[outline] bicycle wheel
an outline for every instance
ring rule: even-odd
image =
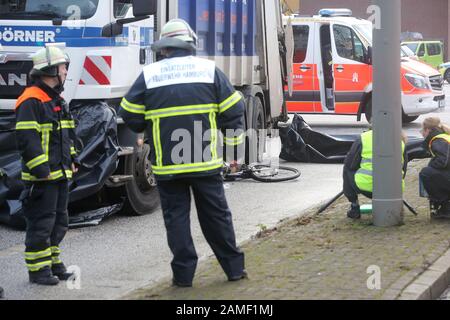
[[[268,183],[289,181],[296,179],[301,176],[300,171],[294,168],[281,166],[277,167],[273,167],[266,165],[256,165],[251,167],[250,176],[255,180],[262,182],[268,182]]]

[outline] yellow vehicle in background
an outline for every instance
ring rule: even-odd
[[[420,61],[424,62],[432,66],[433,68],[438,69],[444,62],[444,44],[440,41],[431,41],[422,40],[418,41],[406,41],[402,43],[402,46],[405,45],[411,49],[418,57]]]

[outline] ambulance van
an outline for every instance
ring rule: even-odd
[[[365,114],[366,119],[370,122],[372,114],[372,25],[370,21],[352,17],[352,11],[347,9],[322,9],[318,16],[308,17],[290,16],[294,31],[293,86],[294,90],[292,95],[286,94],[288,113],[315,114],[357,115],[358,121],[362,120],[360,115]],[[401,62],[401,77],[403,121],[406,123],[414,121],[421,115],[445,108],[445,97],[443,89],[443,77],[438,71],[423,63],[410,58],[399,51]]]

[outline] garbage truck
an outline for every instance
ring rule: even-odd
[[[20,157],[15,145],[15,120],[14,111],[16,100],[30,82],[29,73],[32,67],[32,55],[43,46],[54,45],[62,47],[70,58],[70,65],[63,95],[69,105],[76,122],[78,156],[81,166],[70,185],[70,214],[91,210],[95,214],[84,216],[73,223],[79,223],[120,210],[133,215],[142,215],[152,212],[158,205],[158,196],[149,158],[150,146],[135,143],[140,137],[128,130],[117,114],[120,102],[144,67],[158,59],[150,48],[165,22],[173,18],[184,18],[198,35],[198,49],[196,55],[213,60],[227,75],[246,101],[246,127],[259,130],[277,127],[277,122],[288,120],[284,96],[284,90],[292,64],[288,58],[293,55],[293,32],[283,26],[280,0],[215,0],[211,1],[181,0],[154,1],[144,0],[0,0],[0,219],[7,222],[20,215]],[[103,206],[109,210],[98,211]]]

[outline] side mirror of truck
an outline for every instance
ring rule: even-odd
[[[138,16],[140,17],[136,17],[119,19],[115,22],[110,23],[106,25],[102,28],[102,37],[114,37],[119,35],[123,33],[123,25],[144,20],[149,18],[149,16]]]
[[[136,17],[152,15],[155,15],[157,12],[157,5],[158,1],[156,0],[134,0],[132,1],[133,7],[133,15]]]
[[[116,22],[113,22],[106,25],[102,28],[102,32],[101,36],[104,37],[114,37],[119,35],[123,33],[123,24],[120,24]]]
[[[368,49],[366,58],[366,62],[368,65],[372,65],[373,61],[373,51],[372,46],[369,46]]]

